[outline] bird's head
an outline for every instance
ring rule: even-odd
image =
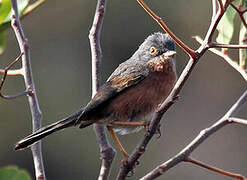
[[[168,34],[165,34],[158,32],[147,37],[145,41],[140,45],[138,49],[132,57],[133,60],[145,63],[152,61],[157,58],[163,58],[161,59],[166,60],[168,59],[174,61],[173,63],[175,63],[175,55],[176,53],[175,48],[175,44]]]

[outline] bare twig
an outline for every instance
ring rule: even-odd
[[[164,113],[172,106],[177,98],[179,93],[186,81],[190,75],[194,67],[198,61],[201,56],[206,52],[209,47],[208,45],[211,41],[213,35],[220,20],[224,13],[224,11],[218,10],[213,20],[210,25],[204,41],[195,53],[193,50],[186,49],[188,50],[183,49],[191,56],[189,61],[180,76],[173,89],[169,95],[164,102],[163,102],[154,115],[151,121],[148,132],[145,136],[137,146],[130,156],[121,167],[117,177],[120,180],[124,179],[127,175],[133,168],[138,160],[145,151],[147,145],[155,133],[158,126]],[[166,26],[164,22],[159,20],[161,19],[155,15],[141,0],[137,0],[140,5],[145,9],[154,20],[156,20],[169,35],[174,35],[170,31],[164,28]],[[188,47],[185,45],[181,45],[180,39],[179,41],[176,36],[171,36],[176,43],[180,43],[181,46],[185,48]],[[224,6],[225,10],[229,4],[228,0]]]
[[[26,95],[26,94],[30,93],[30,91],[26,91],[19,93],[15,95],[3,95],[1,91],[5,81],[8,74],[9,69],[11,69],[21,58],[23,54],[22,52],[18,57],[3,70],[2,69],[3,73],[3,76],[1,80],[0,87],[0,97],[4,98],[5,99],[12,99],[16,98],[20,96]]]
[[[224,12],[224,8],[223,5],[222,0],[218,0],[219,7],[221,12]]]
[[[177,37],[176,36],[168,27],[162,19],[162,18],[156,15],[143,1],[144,0],[137,0],[137,1],[150,16],[160,25],[162,29],[170,35],[174,40],[190,57],[194,58],[195,54],[195,51],[193,50],[185,44]]]
[[[8,76],[18,76],[22,75],[22,69],[17,69],[15,70],[8,70],[7,75]],[[4,74],[3,75],[5,74],[5,70],[4,69],[0,69],[0,74]]]
[[[143,177],[141,180],[152,180],[160,176],[165,172],[179,163],[186,160],[193,151],[203,142],[211,135],[213,134],[223,127],[228,124],[231,124],[232,122],[228,120],[230,117],[235,115],[243,106],[247,101],[247,89],[243,94],[224,116],[211,126],[201,131],[197,137],[189,144],[176,155],[174,157],[160,165]]]
[[[209,51],[210,51],[221,57],[230,65],[237,71],[238,71],[245,80],[246,82],[247,80],[247,72],[240,67],[236,62],[232,60],[229,56],[218,50],[213,48],[210,48]],[[195,40],[201,44],[203,43],[203,40],[198,36],[194,36]]]
[[[214,42],[212,42],[209,44],[209,48],[223,48],[238,49],[246,49],[247,47],[247,45],[245,44],[222,44]]]
[[[235,123],[247,125],[247,120],[233,117],[232,117],[227,120],[231,123]]]
[[[39,106],[34,83],[33,78],[31,66],[30,55],[30,51],[28,43],[23,31],[18,13],[17,2],[16,0],[11,0],[12,7],[12,11],[11,24],[14,31],[19,44],[20,51],[24,53],[22,57],[22,62],[23,74],[25,82],[26,89],[27,89],[33,92],[29,94],[28,99],[31,112],[32,116],[33,132],[41,128],[42,116]],[[44,180],[46,179],[45,174],[43,163],[41,146],[41,142],[38,142],[31,148],[33,157],[35,170],[36,178],[38,180]]]
[[[0,92],[0,97],[4,99],[10,100],[13,99],[23,96],[27,95],[33,92],[29,90],[25,90],[25,91],[12,95],[4,95],[1,93]]]
[[[91,49],[92,59],[92,96],[94,96],[98,89],[99,85],[99,73],[100,65],[102,57],[102,54],[100,42],[100,34],[103,21],[103,18],[106,4],[106,0],[98,0],[98,1],[93,22],[90,32],[89,36]],[[102,161],[100,173],[98,179],[99,180],[104,180],[108,179],[109,173],[110,173],[111,165],[115,155],[115,151],[109,143],[107,137],[105,133],[105,126],[103,125],[98,124],[94,124],[94,129],[96,136],[97,136],[100,149],[101,157]]]
[[[240,18],[244,26],[247,28],[247,24],[245,19],[244,16],[243,16],[247,9],[242,10],[240,9],[241,7],[242,6],[238,7],[236,7],[233,3],[229,4],[234,8],[239,15]]]
[[[189,162],[196,165],[207,169],[211,171],[213,171],[220,174],[230,177],[241,180],[245,180],[247,179],[243,176],[239,174],[229,172],[222,169],[218,168],[212,166],[196,160],[190,157],[188,157],[185,161],[185,162]]]
[[[217,10],[217,0],[212,0],[212,20],[211,18],[212,22],[215,17]]]
[[[36,1],[32,4],[27,7],[27,9],[26,9],[21,17],[21,19],[28,15],[36,9],[46,1],[47,0],[38,0]]]

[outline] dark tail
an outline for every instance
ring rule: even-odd
[[[80,110],[74,114],[66,118],[56,122],[52,124],[40,129],[34,133],[26,137],[18,142],[17,143],[15,146],[15,150],[20,150],[24,149],[28,147],[34,143],[47,136],[55,132],[63,129],[69,127],[74,126],[78,118],[81,114],[83,111],[83,109]]]

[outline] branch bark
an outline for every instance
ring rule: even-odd
[[[140,179],[143,180],[152,180],[160,176],[170,169],[171,168],[182,162],[186,160],[193,151],[203,142],[211,135],[213,134],[226,125],[230,124],[234,121],[231,121],[231,116],[234,116],[243,106],[247,101],[247,89],[243,94],[224,116],[211,126],[201,131],[197,137],[189,144],[176,155],[169,160],[165,162],[158,166],[146,175]],[[233,122],[237,123],[239,122],[235,121]]]
[[[229,172],[222,169],[218,168],[212,166],[196,160],[190,157],[189,157],[184,161],[187,162],[188,162],[201,167],[220,174],[230,177],[241,180],[245,180],[247,179],[243,176],[239,174]]]
[[[156,112],[152,118],[149,128],[148,132],[140,142],[130,156],[126,161],[120,168],[117,178],[119,180],[125,179],[128,174],[133,168],[145,151],[146,147],[153,136],[154,135],[163,115],[174,103],[177,98],[180,91],[187,80],[196,64],[200,58],[208,49],[213,35],[220,20],[224,13],[221,8],[217,12],[210,25],[206,35],[204,41],[196,52],[188,48],[188,46],[184,44],[174,35],[170,32],[169,28],[163,28],[167,27],[164,22],[160,23],[161,22],[156,19],[160,19],[157,15],[153,13],[147,5],[141,0],[136,0],[144,9],[163,29],[165,31],[170,35],[173,39],[190,57],[190,59],[180,76],[173,89],[169,95],[166,99],[161,105]],[[228,7],[230,2],[226,1],[229,3],[224,4],[224,10]]]
[[[23,73],[26,89],[32,92],[28,94],[28,99],[31,112],[32,116],[33,132],[41,128],[42,116],[38,101],[34,83],[32,72],[30,54],[30,50],[28,42],[24,34],[24,33],[20,20],[18,13],[17,2],[16,0],[11,0],[12,7],[12,11],[11,24],[16,36],[17,40],[19,44],[20,51],[24,53],[22,57],[22,65]],[[41,142],[38,142],[31,148],[32,152],[35,170],[36,179],[39,180],[44,180],[46,179],[45,174],[43,163],[42,153],[41,146]]]
[[[214,48],[210,48],[209,51],[210,51],[221,57],[233,68],[243,77],[246,82],[247,80],[247,72],[243,69],[233,60],[227,55],[220,51]],[[195,38],[195,40],[201,44],[203,43],[203,40],[198,36],[193,37]]]
[[[104,13],[106,4],[106,0],[98,0],[97,4],[94,18],[92,26],[89,35],[92,59],[92,95],[93,97],[96,93],[99,87],[99,73],[102,56],[102,54],[100,42],[100,34],[103,21]],[[115,151],[109,143],[107,137],[105,133],[105,126],[103,125],[98,124],[94,124],[94,130],[97,137],[100,149],[100,152],[102,161],[100,173],[98,179],[99,180],[107,180],[111,169],[111,165],[113,161],[115,155]]]

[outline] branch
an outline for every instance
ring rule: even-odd
[[[231,117],[233,118],[229,118],[228,121],[231,123],[236,123],[240,124],[247,125],[247,120],[238,118]]]
[[[8,70],[6,75],[9,76],[17,76],[22,75],[22,69],[17,69],[15,70]],[[4,69],[0,69],[0,74],[4,75],[5,74],[5,70]]]
[[[222,0],[218,0],[219,7],[221,12],[224,12],[224,8],[223,5]]]
[[[212,42],[209,44],[209,48],[224,48],[239,49],[243,49],[247,48],[247,45],[245,44],[233,44],[235,45],[231,44],[222,44],[214,42]]]
[[[238,72],[239,72],[242,77],[243,77],[246,82],[247,80],[247,75],[246,71],[241,68],[236,62],[232,60],[229,56],[218,50],[213,48],[210,48],[209,51],[210,51],[221,57],[231,66]],[[195,38],[195,40],[201,44],[203,43],[203,40],[198,36],[193,37]]]
[[[207,51],[208,47],[208,43],[211,42],[211,39],[213,35],[220,20],[224,13],[219,10],[218,10],[213,20],[210,25],[203,44],[200,46],[196,52],[188,50],[188,53],[192,53],[190,55],[191,57],[176,83],[173,89],[169,95],[166,99],[157,110],[152,118],[149,128],[148,133],[146,133],[144,137],[137,146],[136,148],[125,162],[120,168],[117,178],[119,180],[125,179],[127,175],[133,168],[145,151],[146,147],[153,136],[154,135],[163,115],[174,103],[177,98],[180,91],[187,80],[196,64],[202,55]],[[144,4],[141,0],[137,0],[138,2],[147,12],[151,16],[160,24],[161,22],[156,20],[157,16],[148,8],[146,4]],[[171,36],[177,44],[181,41],[178,41],[176,37]],[[162,28],[166,31],[163,27],[167,27],[166,26],[162,20]],[[228,4],[225,4],[226,9]],[[168,34],[171,31],[167,31]],[[173,33],[169,34],[170,35]]]
[[[228,120],[231,116],[235,115],[243,106],[247,101],[247,89],[239,99],[230,109],[224,116],[211,126],[201,131],[197,137],[189,144],[176,155],[172,158],[169,160],[158,166],[146,175],[140,179],[143,180],[152,180],[160,176],[170,169],[183,161],[187,161],[186,160],[193,151],[203,142],[211,135],[213,134],[223,127],[228,124],[231,124],[232,122]]]
[[[102,57],[102,54],[100,42],[100,36],[101,28],[102,26],[106,0],[98,0],[98,1],[93,22],[89,35],[90,44],[92,57],[92,95],[93,97],[96,93],[99,87],[99,73],[100,65]],[[98,179],[99,180],[104,180],[108,179],[108,178],[113,160],[116,152],[115,151],[109,143],[107,137],[105,133],[105,126],[103,125],[98,124],[94,124],[94,130],[97,137],[100,149],[100,152],[102,161],[100,173]]]
[[[32,4],[28,6],[21,17],[21,19],[28,15],[36,9],[46,1],[47,0],[39,0],[37,1]]]
[[[216,0],[212,0],[212,20],[211,18],[212,22],[215,17],[217,10],[217,1]]]
[[[247,28],[247,24],[245,20],[244,16],[243,16],[247,9],[243,10],[239,9],[242,7],[240,6],[239,8],[237,7],[232,3],[230,5],[232,6],[239,15],[240,18],[244,26]]]
[[[9,69],[11,69],[21,58],[23,54],[22,52],[18,57],[3,70],[2,69],[3,73],[3,76],[1,80],[0,87],[0,97],[4,98],[5,99],[12,99],[16,98],[20,96],[26,95],[26,94],[30,93],[30,91],[26,91],[19,93],[15,95],[4,95],[1,93],[2,89],[3,86],[5,81],[8,74]]]
[[[19,44],[20,51],[24,53],[22,57],[22,66],[26,89],[30,90],[32,92],[28,97],[29,104],[32,116],[33,132],[41,128],[42,115],[40,109],[37,97],[34,83],[33,78],[31,66],[30,51],[28,43],[23,31],[18,13],[17,2],[16,0],[11,0],[12,7],[12,11],[11,24],[16,36],[17,40]],[[31,147],[33,158],[34,163],[36,178],[38,180],[44,180],[46,179],[45,174],[43,163],[42,153],[41,146],[41,142],[38,142]]]
[[[207,169],[211,171],[213,171],[220,174],[230,177],[241,180],[245,180],[247,179],[243,176],[239,174],[233,173],[217,168],[204,163],[196,160],[190,157],[188,157],[185,161],[185,162],[189,162],[196,165]]]
[[[162,18],[156,15],[143,1],[144,0],[137,0],[137,1],[150,16],[159,24],[164,31],[168,33],[177,44],[191,57],[194,58],[195,54],[195,51],[190,48],[185,44],[177,37],[176,36],[168,27],[162,19]]]

